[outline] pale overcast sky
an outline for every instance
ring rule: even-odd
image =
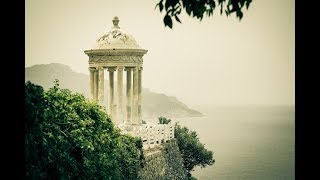
[[[295,59],[294,0],[253,0],[248,11],[244,10],[244,18],[239,22],[234,15],[230,17],[220,16],[218,8],[213,17],[205,18],[200,22],[196,19],[190,18],[183,12],[181,17],[182,25],[174,21],[173,30],[164,27],[163,20],[164,14],[153,8],[159,0],[30,0],[26,0],[26,53],[25,66],[29,67],[36,64],[62,63],[71,67],[74,71],[88,74],[88,57],[83,51],[92,48],[97,38],[112,27],[112,18],[117,15],[120,20],[119,26],[133,35],[140,46],[149,51],[144,57],[143,86],[153,91],[175,96],[180,100],[190,106],[203,104],[232,105],[250,104],[267,105],[294,105],[295,82]]]

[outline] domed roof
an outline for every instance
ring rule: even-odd
[[[141,48],[137,43],[133,36],[129,33],[122,29],[120,29],[119,25],[118,27],[119,19],[117,16],[115,16],[112,21],[114,25],[109,31],[105,33],[99,38],[98,38],[96,43],[94,49],[141,49]]]

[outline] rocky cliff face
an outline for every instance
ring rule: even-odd
[[[187,174],[183,166],[183,160],[179,150],[178,144],[177,146],[175,139],[173,139],[168,142],[161,145],[160,147],[144,152],[144,154],[146,162],[144,166],[139,172],[139,178],[145,180],[152,180],[156,179],[167,180],[184,180],[188,179]]]
[[[25,81],[31,81],[32,83],[40,85],[46,89],[53,87],[53,83],[55,79],[59,80],[60,87],[69,89],[72,91],[81,93],[88,98],[89,92],[89,76],[85,74],[79,73],[74,72],[70,67],[65,65],[56,63],[51,63],[53,64],[37,65],[29,67],[25,69]],[[143,118],[156,118],[162,116],[172,118],[176,117],[180,117],[203,116],[200,112],[189,108],[184,104],[178,100],[174,97],[163,94],[152,92],[147,89],[143,88],[142,93],[143,94],[142,103]],[[107,88],[105,88],[105,97],[107,97]],[[105,81],[105,85],[107,85],[108,81]]]

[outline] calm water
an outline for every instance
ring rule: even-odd
[[[216,180],[294,180],[295,156],[295,141],[294,126],[295,116],[294,107],[218,107],[199,107],[198,110],[207,115],[205,117],[183,118],[172,119],[177,121],[193,130],[197,131],[201,142],[205,144],[206,148],[213,151],[216,162],[211,166],[204,168],[196,168],[192,175],[201,180],[213,179]]]

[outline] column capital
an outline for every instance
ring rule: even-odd
[[[119,66],[116,68],[120,71],[123,71],[124,67],[125,66]]]
[[[112,72],[116,71],[116,67],[107,67],[107,70],[110,72]]]
[[[102,66],[97,67],[96,69],[100,70],[104,70],[105,68]]]
[[[143,67],[142,66],[137,69],[142,70],[143,70]]]
[[[130,71],[135,67],[125,67],[124,71],[125,70],[126,71]]]
[[[91,71],[95,71],[97,69],[94,67],[89,67],[88,70]]]

